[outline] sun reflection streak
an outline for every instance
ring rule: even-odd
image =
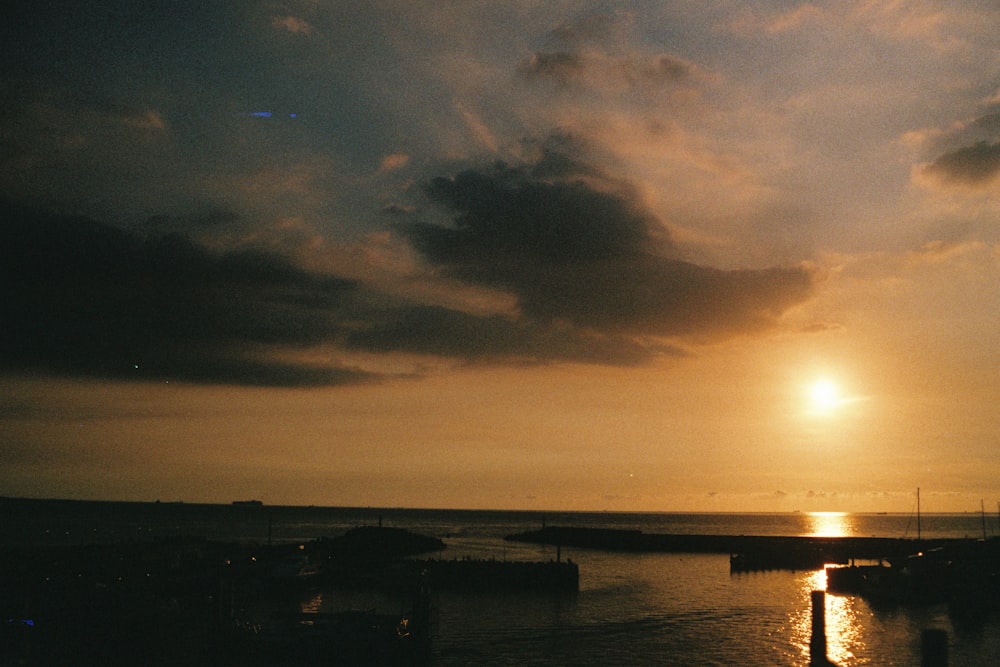
[[[865,612],[854,597],[829,594],[825,595],[825,611],[827,650],[828,660],[841,667],[857,664],[857,656],[866,654],[866,650],[862,633],[861,617]],[[806,574],[801,580],[800,597],[801,601],[800,608],[793,614],[791,619],[794,629],[795,644],[799,646],[804,658],[808,661],[811,630],[811,593],[815,590],[826,590],[826,570],[818,570]]]
[[[809,530],[808,537],[847,537],[853,534],[853,524],[849,514],[845,512],[826,512],[809,512],[807,516],[809,521]]]

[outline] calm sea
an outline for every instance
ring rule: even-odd
[[[824,571],[730,574],[726,555],[624,554],[562,548],[562,554],[580,565],[580,594],[570,597],[505,594],[437,594],[438,625],[433,664],[441,666],[496,665],[807,665],[812,591],[826,587]],[[555,549],[503,541],[503,536],[548,524],[639,529],[649,533],[917,537],[917,518],[905,515],[845,514],[642,514],[214,506],[210,505],[0,501],[1,538],[5,544],[61,544],[142,540],[177,534],[239,541],[302,541],[339,534],[354,526],[382,523],[440,537],[449,545],[442,557],[479,557],[515,560],[555,559]],[[946,604],[876,610],[859,597],[826,595],[828,650],[831,660],[842,666],[920,665],[920,631],[933,628],[948,632],[950,665],[1000,665],[1000,618],[961,620],[951,617]],[[923,537],[991,537],[1000,533],[997,517],[966,514],[921,516],[918,529]],[[302,600],[303,609],[328,611],[373,607],[392,612],[404,602],[377,594],[317,592]]]

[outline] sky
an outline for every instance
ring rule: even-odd
[[[994,0],[762,2],[324,2],[320,0],[143,3],[132,0],[35,1],[0,9],[0,496],[210,502],[255,498],[271,504],[616,511],[912,511],[920,487],[923,511],[977,511],[1000,502],[1000,11]]]

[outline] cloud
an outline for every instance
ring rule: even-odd
[[[924,169],[925,174],[945,184],[950,184],[977,187],[987,185],[1000,174],[1000,142],[994,143],[982,141],[942,155]]]
[[[771,22],[766,29],[768,33],[774,34],[801,29],[821,20],[825,17],[824,11],[809,3],[785,12],[773,18]]]
[[[430,263],[461,280],[511,291],[517,296],[521,312],[533,322],[566,324],[616,335],[705,338],[744,333],[773,325],[782,311],[806,299],[813,290],[813,275],[803,267],[721,271],[672,258],[674,247],[663,225],[639,204],[627,187],[583,177],[541,178],[530,166],[515,168],[500,163],[490,170],[469,170],[450,178],[438,177],[425,186],[429,199],[454,213],[453,227],[419,222],[402,230]]]
[[[276,29],[282,29],[295,34],[300,34],[308,36],[314,34],[315,30],[313,26],[308,22],[300,18],[291,15],[279,17],[280,16],[273,17],[272,24]]]
[[[603,13],[599,12],[586,15],[577,20],[568,22],[550,32],[551,39],[572,48],[577,48],[591,44],[604,45],[622,41],[622,28],[630,21],[627,13]]]
[[[530,78],[548,78],[565,83],[575,78],[583,73],[585,67],[582,57],[576,54],[565,52],[540,52],[534,54],[525,62],[521,66],[522,73]]]
[[[577,97],[574,106],[579,107],[581,102],[600,100],[595,112],[622,104],[621,96],[626,95],[631,109],[641,99],[652,113],[663,112],[662,103],[675,91],[687,96],[701,85],[714,79],[713,75],[695,63],[676,54],[631,45],[628,36],[632,29],[633,17],[624,12],[615,14],[599,14],[589,16],[551,31],[544,47],[533,52],[518,64],[517,71],[528,84],[555,84],[555,91]],[[541,89],[551,94],[552,86],[541,85]],[[681,99],[675,96],[673,102]]]
[[[468,108],[463,104],[456,104],[456,110],[463,120],[471,136],[474,137],[478,144],[490,151],[494,153],[498,150],[499,142],[494,134],[480,116]]]
[[[677,349],[663,343],[490,312],[466,312],[461,289],[454,291],[455,305],[427,304],[415,299],[427,294],[392,294],[333,273],[305,270],[274,247],[267,249],[219,244],[216,228],[245,224],[232,214],[216,209],[188,219],[156,218],[143,227],[141,234],[83,217],[58,215],[0,202],[0,320],[0,369],[9,372],[39,372],[57,375],[220,384],[292,386],[333,385],[377,380],[381,373],[337,360],[359,353],[416,355],[477,363],[516,364],[562,361],[633,366],[659,355],[681,354]],[[214,251],[192,240],[191,232],[213,240]]]
[[[123,122],[136,128],[156,130],[166,130],[166,124],[159,113],[154,110],[148,110],[143,113],[126,116],[123,118]]]
[[[761,33],[772,35],[779,35],[789,32],[793,32],[814,26],[832,18],[827,12],[811,4],[807,3],[789,10],[770,12],[766,10],[743,8],[732,18],[725,23],[725,29],[736,34],[748,37]]]
[[[626,336],[613,335],[497,315],[476,315],[438,306],[410,306],[381,312],[378,320],[349,336],[346,343],[349,347],[370,352],[404,352],[435,355],[481,362],[536,363],[559,361],[625,366],[643,363],[658,355],[676,356],[683,353],[668,345],[638,341]]]
[[[538,51],[519,64],[518,72],[529,81],[550,81],[565,86],[570,86],[605,95],[626,93],[647,95],[652,91],[667,89],[671,86],[696,81],[698,77],[707,77],[697,65],[676,55],[668,53],[658,53],[650,55],[638,53],[620,55],[591,51]]]
[[[969,254],[982,252],[986,244],[978,241],[966,242],[949,242],[941,240],[935,240],[923,243],[919,249],[910,251],[905,254],[905,258],[908,264],[917,267],[934,264],[948,263]]]
[[[51,215],[6,204],[0,212],[3,329],[0,367],[10,370],[54,372],[59,374],[222,383],[278,385],[336,384],[366,380],[368,374],[355,369],[286,363],[273,353],[282,347],[304,347],[328,340],[339,330],[335,315],[350,307],[359,288],[353,281],[303,272],[276,254],[250,251],[212,253],[177,234],[144,239],[112,226],[84,218]]]
[[[406,166],[410,159],[409,155],[405,153],[394,153],[384,157],[380,164],[379,171],[382,173],[393,172]]]
[[[534,163],[517,168],[503,165],[430,180],[424,190],[430,202],[454,215],[454,226],[409,222],[420,210],[400,209],[395,226],[421,259],[406,270],[421,289],[386,291],[379,276],[341,277],[336,262],[297,264],[298,250],[266,236],[234,233],[252,223],[219,207],[187,217],[157,217],[131,230],[83,217],[59,215],[0,201],[0,247],[2,319],[0,369],[19,372],[250,385],[329,385],[376,380],[381,373],[342,361],[362,355],[413,355],[472,363],[509,364],[566,362],[628,366],[683,353],[671,337],[690,341],[748,332],[772,325],[785,309],[811,295],[812,274],[803,268],[775,268],[756,271],[721,271],[672,258],[677,249],[665,227],[641,205],[634,191],[574,157],[545,148]],[[482,297],[495,301],[511,300],[501,309],[482,308]]]
[[[979,115],[958,119],[939,127],[926,127],[906,132],[901,138],[903,144],[921,151],[924,156],[940,156],[982,143],[992,143],[1000,141],[1000,108],[994,103],[989,103],[989,108]]]

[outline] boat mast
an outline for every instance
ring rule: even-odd
[[[984,501],[985,500],[981,499],[981,518],[982,524],[983,540],[985,541],[987,538],[986,517],[985,512]]]
[[[918,542],[921,538],[921,519],[920,496],[920,489],[921,488],[917,487],[917,536]]]

